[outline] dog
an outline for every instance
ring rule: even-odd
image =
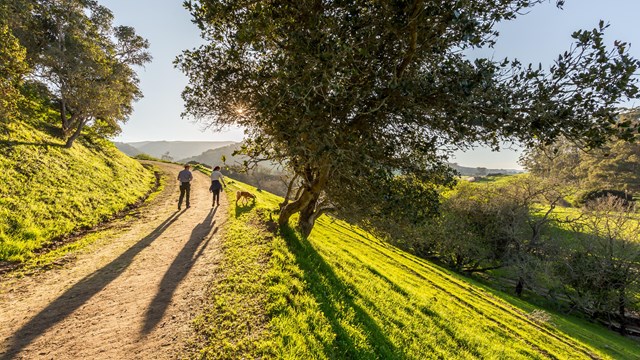
[[[242,199],[244,202],[245,204],[248,199],[252,199],[255,203],[256,196],[246,191],[237,191],[236,194],[236,206],[238,203],[238,201]]]

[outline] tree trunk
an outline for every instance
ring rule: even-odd
[[[524,286],[524,282],[522,278],[523,277],[519,277],[515,289],[516,295],[519,297],[521,297]]]
[[[314,194],[312,199],[305,207],[301,209],[300,214],[298,221],[298,226],[302,232],[303,236],[308,237],[312,230],[316,219],[321,215],[320,211],[316,209],[317,201],[318,203],[319,194]]]
[[[64,147],[67,148],[71,148],[73,144],[73,143],[81,133],[82,130],[85,124],[85,120],[83,120],[79,122],[77,127],[73,134],[68,138]]]
[[[620,325],[619,330],[620,334],[624,336],[626,335],[626,327],[625,306],[626,302],[625,299],[625,295],[623,290],[619,290],[619,308],[618,310],[620,319],[619,320]]]
[[[278,222],[280,226],[287,225],[291,216],[296,213],[300,212],[300,217],[297,224],[304,236],[308,236],[311,232],[316,219],[323,213],[316,208],[320,195],[328,183],[329,175],[329,166],[315,168],[314,171],[307,169],[307,174],[304,178],[308,179],[310,183],[305,184],[299,197],[292,202],[284,204],[281,208]]]
[[[70,121],[67,117],[66,106],[64,99],[60,99],[60,114],[62,125],[62,133],[63,137],[67,137],[70,131]]]

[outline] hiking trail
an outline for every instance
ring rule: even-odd
[[[179,192],[176,177],[182,167],[174,164],[153,163],[163,171],[165,178],[165,188],[152,200],[133,211],[134,218],[116,220],[107,226],[119,227],[115,233],[102,238],[75,254],[75,258],[61,267],[24,277],[8,276],[0,277],[0,359],[175,359],[184,351],[192,332],[190,322],[200,311],[207,286],[215,275],[214,269],[220,261],[220,230],[228,215],[228,201],[222,194],[220,207],[211,207],[212,197],[208,190],[210,182],[207,176],[194,170],[191,192],[191,208],[177,211],[177,203]]]

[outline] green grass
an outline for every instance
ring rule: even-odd
[[[228,220],[224,230],[221,263],[215,268],[217,281],[209,286],[208,310],[197,317],[193,323],[198,335],[192,344],[199,358],[236,359],[266,354],[271,346],[269,334],[265,329],[268,322],[267,311],[270,305],[268,272],[277,271],[271,268],[269,260],[273,255],[273,236],[263,225],[264,204],[260,199],[255,207],[252,203],[242,206],[230,206]],[[227,190],[229,199],[235,198],[233,192],[238,187],[235,181]],[[205,168],[198,170],[205,171],[211,172]],[[233,182],[227,178],[227,183]]]
[[[285,229],[276,234],[269,232],[266,225],[277,209],[278,198],[236,182],[227,189],[230,195],[237,189],[249,190],[258,196],[255,206],[230,207],[231,218],[224,235],[224,258],[219,267],[223,280],[211,286],[211,308],[195,322],[204,346],[197,357],[208,358],[350,359],[565,359],[598,358],[636,359],[640,353],[639,344],[600,327],[575,318],[547,312],[548,318],[536,316],[537,307],[460,276],[399,250],[348,224],[325,216],[320,218],[310,237],[306,240],[293,230]]]
[[[0,261],[23,262],[34,257],[36,252],[57,239],[81,229],[90,228],[103,221],[135,202],[151,190],[155,182],[153,172],[146,169],[139,163],[118,151],[110,142],[102,140],[86,141],[76,141],[72,149],[65,149],[61,140],[51,135],[52,129],[47,127],[44,120],[35,120],[31,123],[17,122],[9,124],[10,139],[0,138]]]

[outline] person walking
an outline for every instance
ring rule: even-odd
[[[191,165],[187,164],[184,166],[184,170],[180,171],[176,180],[180,181],[180,195],[178,203],[178,209],[180,211],[183,200],[186,194],[186,209],[190,208],[190,183],[193,179],[193,176],[190,170],[190,166]]]
[[[220,192],[223,187],[223,183],[225,187],[226,186],[223,175],[220,171],[220,167],[216,166],[213,170],[211,176],[211,183],[210,190],[213,194],[213,200],[212,207],[218,205],[219,207]]]

